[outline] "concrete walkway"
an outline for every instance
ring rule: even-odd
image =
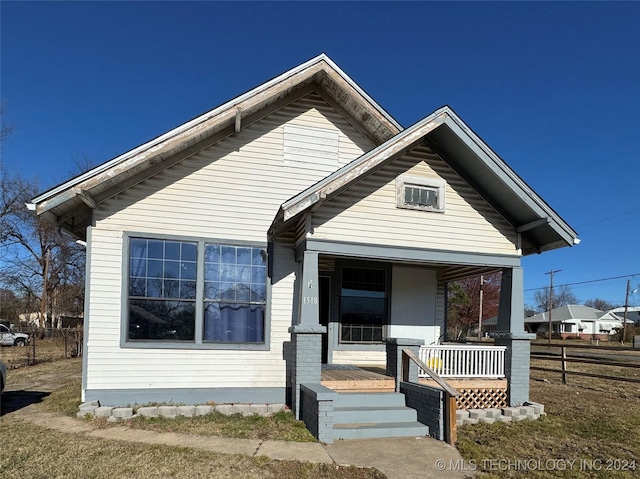
[[[90,437],[158,445],[178,446],[224,454],[241,454],[251,456],[266,456],[272,459],[310,462],[317,463],[375,467],[391,479],[402,479],[459,478],[468,477],[456,470],[452,470],[451,465],[461,464],[462,460],[457,450],[443,442],[426,437],[355,440],[341,440],[331,445],[323,445],[319,443],[304,443],[285,441],[225,438],[174,433],[166,433],[129,428],[125,426],[111,426],[107,428],[95,428],[91,422],[45,412],[35,405],[28,405],[8,414],[40,426],[66,433],[84,434]]]
[[[97,428],[89,421],[45,412],[36,404],[51,392],[57,389],[75,374],[61,370],[53,373],[30,378],[28,383],[7,385],[2,405],[4,413],[43,427],[66,433],[81,434],[91,437],[159,445],[178,446],[224,454],[241,454],[249,456],[266,456],[272,459],[370,467],[377,468],[390,479],[402,479],[461,478],[470,476],[459,472],[462,458],[456,449],[443,442],[426,437],[348,440],[340,440],[331,445],[285,441],[237,439],[174,433],[165,433],[129,428],[125,426],[113,425],[106,428]]]

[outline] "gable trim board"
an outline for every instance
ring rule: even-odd
[[[443,150],[448,153],[443,159],[457,172],[512,225],[519,235],[523,235],[529,239],[531,246],[523,250],[523,254],[531,254],[566,246],[572,246],[579,243],[576,232],[458,117],[449,107],[445,106],[401,132],[394,137],[284,203],[273,222],[269,232],[271,238],[276,237],[289,227],[290,222],[311,208],[315,208],[422,143],[435,144],[437,150]],[[451,152],[456,152],[461,160],[456,163],[450,160]],[[507,197],[510,201],[498,204],[496,200]],[[489,195],[488,184],[493,192]],[[538,233],[544,229],[544,234]]]

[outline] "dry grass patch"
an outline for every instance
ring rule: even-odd
[[[368,469],[272,460],[265,457],[252,457],[240,455],[226,455],[175,447],[138,444],[94,438],[81,434],[67,434],[47,429],[8,416],[0,419],[0,436],[2,440],[2,453],[0,457],[0,470],[3,478],[93,478],[97,479],[128,478],[192,478],[213,477],[223,479],[252,478],[297,479],[384,479],[384,475],[373,469]]]
[[[58,386],[66,383],[68,380],[81,377],[82,369],[82,358],[69,359],[51,362],[40,363],[35,365],[13,369],[8,369],[7,374],[7,385],[12,387],[17,386],[27,386],[31,388],[44,383],[56,382]],[[12,348],[15,349],[25,349],[23,348]]]
[[[92,419],[96,427],[126,426],[134,428],[162,432],[171,432],[198,435],[267,440],[280,440],[302,442],[316,442],[315,438],[306,428],[303,422],[296,420],[291,412],[284,411],[268,417],[258,415],[244,416],[240,414],[226,415],[216,412],[202,416],[169,418],[153,418],[137,417],[130,420],[110,423],[103,419]],[[60,387],[42,400],[42,407],[49,412],[75,417],[79,409],[81,389],[81,381],[79,377],[81,370],[81,362],[76,359],[62,362],[50,363],[15,370],[13,380],[37,382],[56,373],[62,377]]]
[[[171,432],[210,436],[267,440],[279,440],[303,442],[316,442],[315,438],[306,428],[303,422],[296,420],[292,413],[288,411],[284,411],[265,417],[258,415],[244,416],[240,414],[226,415],[216,412],[201,416],[191,417],[163,418],[164,417],[153,418],[137,417],[117,425],[125,425],[134,428],[164,432]],[[113,424],[104,422],[104,424]]]
[[[569,385],[562,385],[560,374],[532,370],[531,399],[545,405],[548,416],[535,421],[468,426],[460,427],[458,448],[466,460],[473,460],[481,467],[487,464],[482,477],[580,478],[589,477],[616,478],[637,478],[640,467],[640,384],[636,384],[576,376],[568,376]],[[564,470],[552,467],[545,470],[535,470],[531,467],[519,470],[513,467],[493,471],[486,460],[500,460],[523,461],[535,460],[535,464],[559,464],[553,461],[576,461],[573,466]],[[581,370],[604,374],[633,376],[637,370],[585,364],[571,366]],[[588,464],[595,464],[600,470],[585,470]],[[636,470],[619,470],[635,463]],[[532,364],[546,366],[543,361],[533,360]]]

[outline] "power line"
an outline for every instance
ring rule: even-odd
[[[579,282],[569,283],[558,285],[555,287],[570,286],[584,284],[611,280],[625,278],[632,278],[636,276],[640,275],[640,273],[634,273],[636,274],[625,275],[613,277],[598,279]],[[542,287],[526,289],[523,291],[535,291],[544,289],[549,287]]]

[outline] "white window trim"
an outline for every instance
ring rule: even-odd
[[[441,179],[402,175],[396,178],[396,195],[398,208],[434,212],[445,213],[445,190],[446,182]],[[405,186],[410,186],[425,187],[437,189],[438,204],[436,207],[428,206],[413,205],[405,203]]]

